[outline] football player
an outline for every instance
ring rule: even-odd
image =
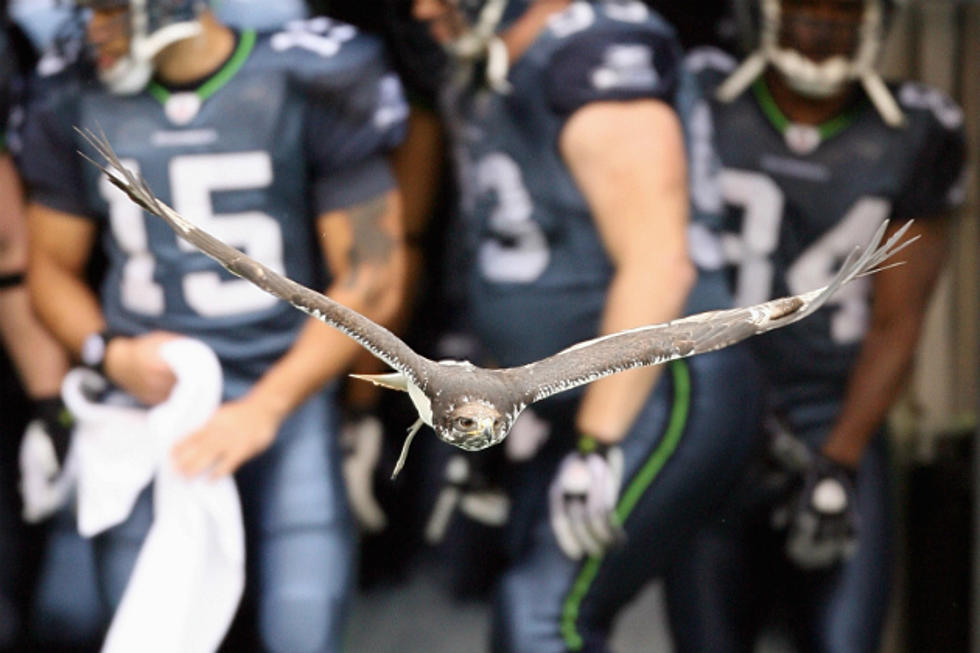
[[[125,161],[147,179],[154,191],[222,238],[303,284],[325,286],[327,294],[376,320],[386,322],[400,303],[403,255],[400,201],[385,155],[401,138],[406,110],[399,81],[387,70],[379,40],[323,17],[266,34],[232,30],[217,20],[201,0],[94,0],[82,2],[91,57],[45,59],[40,89],[31,104],[24,132],[24,171],[30,191],[31,293],[44,321],[72,352],[142,404],[153,405],[167,398],[175,378],[158,353],[161,345],[182,333],[202,340],[216,352],[223,365],[226,401],[206,425],[173,448],[173,461],[187,476],[237,474],[248,536],[250,596],[257,609],[257,625],[265,650],[338,650],[353,567],[353,531],[345,502],[336,437],[337,409],[333,379],[343,372],[360,349],[351,339],[234,278],[127,201],[76,150],[86,151],[73,126],[102,130]],[[152,516],[147,492],[128,520],[98,540],[101,579],[111,606],[117,603]],[[107,271],[96,294],[85,284],[84,269],[98,247],[107,254]]]
[[[737,304],[752,304],[829,279],[845,255],[888,217],[894,226],[916,217],[912,230],[920,238],[902,265],[847,288],[808,321],[750,343],[766,373],[769,389],[771,446],[759,475],[749,477],[724,519],[712,523],[673,570],[669,579],[669,605],[680,651],[749,651],[772,596],[789,597],[789,618],[802,651],[878,651],[893,567],[888,469],[883,422],[911,364],[927,305],[944,259],[949,214],[962,199],[961,177],[964,149],[960,110],[937,90],[916,83],[884,84],[874,68],[889,9],[881,0],[761,0],[761,45],[741,66],[717,51],[697,51],[688,59],[713,102],[723,193],[729,210],[722,245]]]
[[[67,369],[67,356],[60,344],[45,330],[31,308],[25,278],[27,259],[27,234],[21,185],[8,145],[17,139],[7,139],[8,123],[23,77],[30,68],[33,53],[23,34],[17,34],[7,15],[7,2],[0,2],[0,339],[5,353],[2,371],[3,417],[0,426],[0,557],[8,561],[0,575],[0,650],[8,650],[22,633],[25,605],[33,569],[36,531],[26,532],[21,522],[16,480],[19,443],[27,421],[33,417],[31,431],[46,443],[54,466],[63,460],[68,446],[70,419],[61,402],[59,392],[61,380]],[[49,471],[58,474],[53,466]]]
[[[449,52],[454,66],[442,89],[442,103],[458,168],[463,255],[448,253],[465,268],[455,272],[467,287],[466,317],[496,363],[506,366],[523,364],[600,334],[670,319],[686,311],[722,307],[729,299],[719,272],[698,274],[686,251],[692,199],[702,232],[710,229],[711,210],[720,206],[706,182],[713,168],[707,107],[698,103],[693,82],[682,70],[680,50],[670,27],[641,2],[413,0],[414,15]],[[511,559],[494,602],[492,644],[495,651],[603,650],[616,612],[654,575],[663,571],[686,537],[725,493],[746,454],[757,413],[757,395],[748,352],[737,348],[665,366],[615,375],[535,407],[552,434],[534,458],[520,466],[512,493]]]

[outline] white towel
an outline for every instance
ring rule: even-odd
[[[144,486],[154,480],[154,518],[103,646],[103,653],[144,652],[210,652],[219,646],[233,618],[244,587],[244,536],[239,499],[233,480],[187,479],[172,466],[170,453],[174,444],[203,425],[221,403],[222,372],[214,353],[199,341],[180,339],[162,345],[161,354],[174,371],[178,381],[166,402],[149,409],[92,402],[82,389],[102,379],[90,370],[77,369],[69,373],[63,387],[63,398],[77,420],[73,449],[77,457],[79,530],[85,537],[94,535],[126,520]]]

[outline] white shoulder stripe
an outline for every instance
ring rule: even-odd
[[[692,50],[685,58],[685,67],[692,73],[698,73],[709,68],[722,73],[729,73],[736,68],[737,62],[731,55],[715,47],[704,46]]]

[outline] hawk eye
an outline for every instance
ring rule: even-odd
[[[504,427],[504,423],[503,419],[499,418],[494,421],[493,427],[494,431],[499,433],[503,428]]]
[[[466,431],[472,430],[476,424],[474,420],[468,417],[457,417],[455,421],[456,427],[461,430]]]

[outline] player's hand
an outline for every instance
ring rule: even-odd
[[[600,555],[613,545],[623,540],[625,536],[615,513],[615,509],[623,474],[623,455],[620,447],[601,445],[588,438],[583,438],[584,447],[567,455],[561,463],[549,493],[551,526],[560,547],[569,558],[577,560],[586,555]]]
[[[244,463],[265,451],[273,442],[281,423],[280,417],[256,400],[247,396],[240,399],[224,403],[203,427],[176,444],[172,450],[173,461],[178,470],[189,477],[208,471],[211,478],[221,478],[234,472]]]
[[[58,475],[64,465],[68,452],[75,420],[73,416],[64,403],[61,396],[55,396],[34,401],[34,418],[38,423],[46,439],[50,442],[54,465],[52,477]]]
[[[155,331],[140,336],[132,337],[117,336],[110,341],[107,347],[104,368],[107,376],[111,381],[145,405],[152,406],[165,401],[176,383],[176,377],[170,366],[159,353],[160,348],[164,343],[182,337],[176,334],[160,331]]]
[[[19,486],[23,501],[23,517],[27,522],[36,523],[48,517],[59,509],[67,502],[73,483],[71,472],[66,470],[66,462],[75,420],[59,396],[35,401],[34,417],[28,425],[21,442],[19,454],[20,478]]]
[[[813,453],[807,467],[801,474],[786,502],[778,506],[771,516],[774,527],[786,530],[786,555],[800,568],[810,570],[827,568],[847,560],[856,551],[858,543],[859,521],[856,501],[855,472],[818,453]]]
[[[342,471],[352,512],[361,528],[367,532],[378,533],[387,527],[387,518],[374,493],[374,475],[382,453],[383,437],[383,427],[379,417],[367,412],[359,412],[347,415],[341,428],[340,443],[344,455],[342,467]]]

